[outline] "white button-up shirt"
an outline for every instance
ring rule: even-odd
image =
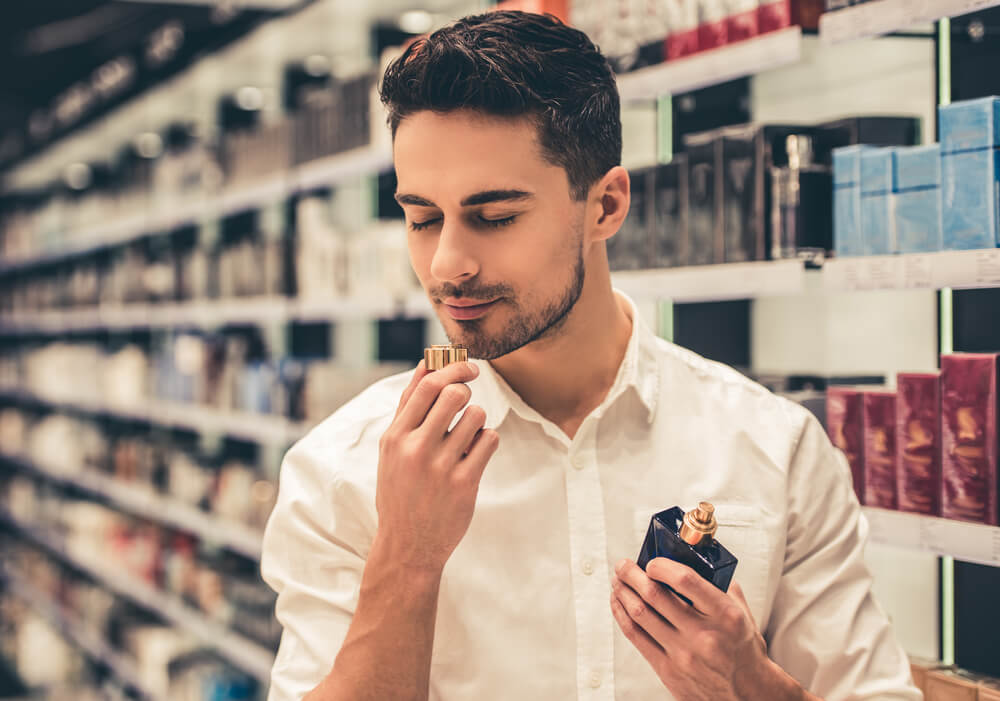
[[[445,566],[440,592],[430,675],[430,699],[437,701],[667,700],[673,698],[615,624],[609,606],[612,566],[623,557],[636,559],[652,514],[677,504],[687,510],[704,499],[716,504],[718,540],[739,558],[736,574],[774,660],[813,693],[827,699],[921,699],[911,682],[907,661],[873,595],[863,553],[868,528],[852,490],[849,469],[816,420],[802,407],[776,396],[732,370],[657,338],[640,320],[632,306],[633,329],[624,360],[606,400],[585,419],[573,439],[526,404],[487,363],[477,360],[481,373],[471,384],[472,402],[486,409],[488,426],[499,431],[500,446],[484,472],[470,529]],[[363,569],[377,527],[375,496],[379,438],[389,425],[410,373],[379,381],[330,417],[289,451],[281,468],[279,498],[264,535],[262,576],[278,593],[276,613],[284,631],[272,675],[270,701],[298,700],[329,673],[356,609]]]

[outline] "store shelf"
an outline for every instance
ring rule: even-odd
[[[844,9],[826,13],[821,16],[819,29],[821,41],[829,44],[879,36],[911,28],[917,25],[925,25],[946,17],[953,17],[1000,5],[1000,0],[876,0]]]
[[[833,291],[854,291],[916,289],[969,288],[995,287],[1000,286],[1000,248],[964,251],[944,251],[935,253],[832,259],[824,263],[823,278],[824,287]]]
[[[870,525],[870,540],[875,543],[954,557],[958,560],[993,566],[1000,566],[1000,527],[996,527],[868,507],[863,508]]]
[[[160,697],[145,686],[134,662],[80,622],[62,612],[56,604],[43,595],[23,577],[12,572],[9,567],[0,566],[0,577],[5,583],[7,591],[22,601],[47,621],[67,639],[93,660],[106,666],[118,680],[139,693],[142,698],[155,699]]]
[[[219,218],[277,201],[297,191],[332,185],[347,178],[378,173],[392,166],[391,150],[386,146],[368,146],[305,163],[291,170],[265,176],[255,181],[230,186],[216,194],[191,199],[153,204],[143,211],[81,230],[70,236],[59,250],[13,260],[0,259],[0,275],[50,264],[95,252],[101,249],[124,244],[160,232],[166,232],[212,218]]]
[[[119,406],[79,400],[49,398],[14,389],[0,389],[0,399],[6,399],[21,403],[38,404],[80,413],[112,416],[124,419],[187,429],[203,433],[216,433],[244,439],[263,444],[282,445],[291,443],[304,435],[309,426],[280,416],[236,411],[227,411],[187,403],[148,399],[141,405]]]
[[[798,62],[802,54],[802,32],[800,27],[790,27],[757,37],[623,74],[617,80],[622,101],[632,101],[657,98],[661,95],[683,93]]]
[[[260,557],[263,533],[243,525],[212,516],[196,507],[161,495],[149,488],[125,483],[92,470],[87,470],[71,473],[41,465],[24,457],[5,454],[0,454],[0,462],[7,462],[21,470],[61,484],[70,485],[88,493],[104,499],[133,514],[197,536],[206,543],[223,547],[258,561]]]
[[[67,549],[61,539],[43,530],[18,521],[4,511],[0,511],[0,519],[8,524],[36,543],[55,554],[62,560],[92,577],[114,592],[159,615],[165,620],[187,632],[228,660],[264,683],[268,683],[274,656],[273,652],[235,633],[226,627],[205,617],[202,613],[184,604],[174,596],[159,590],[134,576],[111,570],[106,566],[75,555]]]
[[[616,287],[637,300],[669,299],[675,302],[695,302],[750,298],[796,294],[804,290],[806,273],[804,261],[799,260],[783,260],[703,266],[682,267],[669,269],[614,272],[611,280]]]

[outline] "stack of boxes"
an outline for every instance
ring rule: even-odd
[[[998,501],[998,431],[1000,353],[965,353],[941,356],[941,372],[898,374],[896,392],[832,386],[827,391],[827,428],[832,441],[847,457],[859,501],[865,505],[1000,526],[1000,505]]]
[[[943,106],[939,109],[940,144],[907,148],[897,147],[876,149],[860,146],[837,149],[834,153],[834,243],[837,256],[879,255],[993,248],[1000,244],[1000,98],[991,97]]]

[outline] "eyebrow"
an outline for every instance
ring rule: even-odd
[[[497,202],[515,201],[533,199],[535,194],[526,191],[514,189],[489,190],[473,194],[462,200],[460,204],[463,207],[475,206]],[[437,207],[434,203],[418,195],[396,193],[394,197],[400,205],[410,205],[426,207]]]

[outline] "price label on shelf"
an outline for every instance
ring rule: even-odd
[[[899,273],[900,268],[898,259],[890,257],[874,257],[868,259],[866,268],[867,278],[867,289],[882,290],[900,288]]]
[[[903,286],[908,289],[930,289],[934,287],[932,273],[932,266],[931,257],[926,255],[910,255],[903,258]]]
[[[975,263],[975,273],[974,280],[977,285],[992,286],[1000,286],[1000,249],[994,250],[984,250],[976,252]]]

